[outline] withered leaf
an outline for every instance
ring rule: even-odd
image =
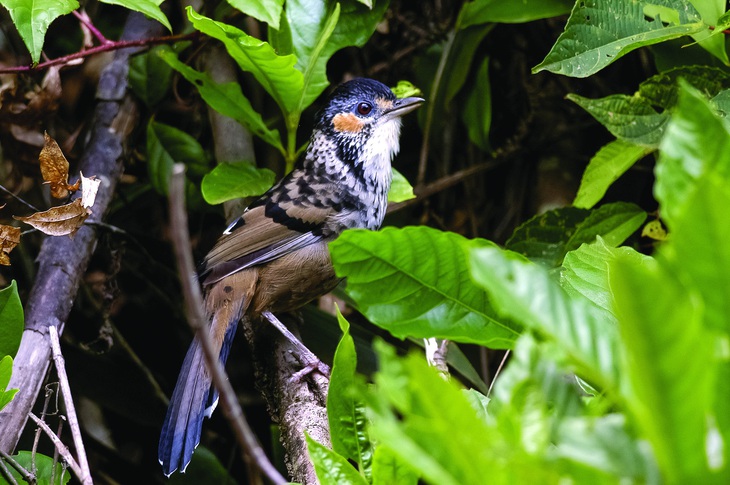
[[[79,182],[72,186],[68,185],[69,164],[56,141],[46,133],[44,133],[44,145],[39,155],[40,167],[42,176],[46,183],[50,184],[51,194],[54,198],[60,199],[68,196],[69,191],[76,191],[79,187]]]
[[[89,177],[84,177],[82,172],[80,175],[80,179],[82,191],[82,207],[89,208],[93,206],[101,181],[100,179],[96,179],[95,176]]]
[[[10,265],[10,260],[8,254],[19,244],[21,232],[19,228],[5,225],[0,225],[0,265]]]
[[[36,213],[26,217],[12,216],[17,220],[24,222],[30,225],[46,234],[56,236],[67,235],[72,236],[81,227],[85,220],[91,212],[82,206],[82,202],[80,198],[68,204],[62,206],[54,207],[46,211]]]

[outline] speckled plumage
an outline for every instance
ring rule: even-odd
[[[211,334],[224,362],[238,321],[243,317],[255,319],[264,311],[277,312],[293,310],[333,288],[338,282],[330,261],[327,243],[349,228],[378,229],[383,222],[391,180],[391,160],[399,150],[400,116],[418,107],[424,101],[419,98],[397,99],[384,84],[368,79],[356,79],[339,86],[330,96],[324,108],[317,114],[313,133],[305,155],[291,172],[247,208],[241,216],[229,226],[205,259],[201,275],[206,292],[206,309],[211,321]],[[160,439],[159,456],[165,475],[186,467],[199,440],[203,416],[212,412],[216,395],[210,388],[210,380],[204,366],[199,345],[194,341],[185,359],[171,402]]]

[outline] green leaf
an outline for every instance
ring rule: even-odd
[[[99,0],[104,3],[121,6],[141,13],[149,18],[159,22],[171,32],[172,32],[172,28],[167,18],[160,8],[159,5],[165,0]]]
[[[317,442],[307,434],[306,437],[309,455],[314,465],[315,472],[319,481],[323,485],[367,485],[368,483],[346,459]]]
[[[18,389],[7,389],[12,375],[13,359],[10,355],[7,355],[0,360],[0,410],[6,406],[13,398],[18,391]]]
[[[406,178],[401,173],[394,169],[392,169],[392,180],[390,189],[388,195],[388,202],[393,203],[401,202],[412,199],[416,197],[413,191],[413,188]]]
[[[445,380],[432,368],[428,366],[421,355],[411,354],[404,358],[396,357],[395,351],[380,342],[375,342],[380,359],[380,370],[375,376],[375,386],[367,393],[368,409],[372,416],[372,433],[381,447],[385,446],[420,474],[425,484],[454,485],[483,483],[486,476],[490,483],[557,483],[558,475],[550,465],[537,466],[536,460],[524,452],[522,448],[505,441],[499,430],[487,424],[475,410],[466,394],[452,381]]]
[[[375,450],[373,458],[372,475],[372,485],[389,485],[393,484],[404,485],[417,485],[418,481],[418,474],[403,460],[394,452],[386,446],[381,444]]]
[[[549,345],[541,344],[529,333],[525,333],[518,340],[507,366],[495,381],[492,391],[488,409],[491,420],[496,422],[508,440],[516,446],[524,447],[533,453],[538,452],[545,454],[551,446],[552,430],[564,417],[579,415],[584,411],[584,406],[573,376],[565,369],[549,358],[551,354]]]
[[[591,159],[582,177],[579,189],[573,203],[574,207],[589,209],[602,199],[609,187],[622,175],[638,161],[650,153],[650,149],[618,139],[603,146]]]
[[[310,105],[329,84],[326,77],[326,64],[333,54],[343,48],[351,46],[362,46],[369,40],[382,18],[389,4],[387,0],[379,0],[372,9],[362,3],[351,0],[344,0],[339,2],[316,0],[288,0],[286,6],[285,12],[291,31],[293,50],[297,60],[296,67],[304,74],[303,95],[299,105],[300,111]]]
[[[282,13],[284,0],[226,0],[229,4],[240,11],[257,19],[269,25],[275,29],[279,30],[279,23]]]
[[[545,269],[533,263],[524,260],[515,254],[492,247],[472,249],[470,258],[474,280],[486,290],[501,313],[549,338],[561,349],[576,368],[579,375],[607,390],[615,390],[619,381],[618,364],[617,360],[619,355],[617,330],[611,321],[606,319],[603,311],[581,298],[571,298],[552,280]]]
[[[616,137],[628,143],[648,148],[656,148],[664,134],[670,115],[666,112],[658,113],[647,99],[642,97],[617,94],[598,99],[590,99],[570,93],[566,98],[573,101],[584,109],[603,125]]]
[[[439,231],[426,227],[408,227],[401,229],[387,227],[381,231],[347,230],[329,246],[337,276],[347,277],[347,292],[355,301],[359,310],[371,321],[399,338],[412,337],[419,338],[436,337],[461,342],[477,343],[498,348],[510,347],[520,331],[520,326],[497,317],[485,292],[472,283],[465,251],[469,248],[493,244],[484,240],[470,241],[457,234]]]
[[[470,26],[489,22],[506,23],[521,23],[563,15],[569,13],[574,2],[573,0],[523,0],[519,2],[512,0],[476,0],[463,5],[460,15],[460,28],[465,28]]]
[[[160,57],[183,76],[198,89],[198,91],[207,104],[220,113],[236,120],[257,136],[283,153],[284,151],[278,130],[270,129],[263,120],[260,114],[254,110],[248,99],[243,95],[240,84],[235,82],[220,84],[216,83],[205,73],[200,72],[180,62],[175,54],[169,51],[159,52]]]
[[[692,288],[699,292],[704,302],[705,323],[709,326],[725,332],[730,331],[730,322],[727,317],[730,313],[730,300],[725,289],[730,288],[730,247],[727,243],[730,239],[730,228],[727,211],[730,206],[730,187],[726,179],[707,173],[696,184],[693,191],[686,200],[686,208],[676,221],[675,227],[671,234],[670,243],[662,247],[662,256],[673,262],[677,271],[685,275],[687,280],[692,283]]]
[[[398,99],[402,98],[418,96],[420,97],[424,96],[422,90],[417,87],[409,81],[403,80],[399,80],[395,87],[391,87],[391,91],[395,94]]]
[[[634,261],[638,266],[653,258],[641,254],[629,247],[612,248],[600,236],[595,243],[581,245],[578,249],[568,252],[561,267],[560,283],[562,287],[569,295],[584,297],[613,316],[613,295],[610,290],[608,267],[618,257]]]
[[[651,483],[659,474],[652,456],[641,441],[632,436],[624,414],[610,414],[597,417],[587,416],[565,419],[559,425],[556,438],[556,446],[549,455],[609,473],[611,478],[607,483],[616,483],[616,476],[640,483]]]
[[[373,447],[366,428],[367,424],[363,403],[356,399],[354,390],[357,360],[354,341],[349,332],[349,324],[337,308],[337,317],[343,335],[335,352],[327,400],[327,414],[333,451],[356,462],[361,472],[365,478],[369,480],[373,458]]]
[[[629,2],[622,0],[581,0],[575,4],[564,31],[544,60],[531,70],[534,74],[543,70],[574,77],[587,77],[599,71],[619,58],[637,48],[696,33],[707,29],[696,9],[687,0],[636,0]]]
[[[653,106],[657,106],[665,110],[672,108],[677,104],[678,95],[680,90],[679,79],[682,79],[708,96],[714,96],[721,92],[730,88],[730,73],[718,68],[703,66],[683,66],[659,73],[647,79],[640,84],[637,96],[644,98]]]
[[[706,29],[692,36],[695,41],[707,51],[717,58],[725,65],[730,64],[725,47],[725,39],[721,36],[716,36],[715,34],[718,28],[718,21],[725,12],[726,4],[725,0],[690,0],[692,4],[700,14],[703,21],[706,25],[716,26],[713,30]]]
[[[175,57],[175,54],[169,46],[155,46],[148,52],[135,56],[130,60],[129,77],[130,86],[135,95],[142,100],[147,107],[151,108],[157,105],[163,98],[169,89],[172,71],[169,65],[161,61],[160,57],[163,52]]]
[[[79,8],[77,0],[2,0],[0,2],[9,12],[12,20],[30,53],[33,64],[39,63],[46,33],[51,23],[57,18]]]
[[[615,308],[619,319],[621,336],[626,352],[626,362],[623,369],[631,384],[631,396],[625,399],[636,424],[652,445],[654,454],[667,481],[673,483],[715,483],[708,469],[708,462],[717,463],[717,458],[711,455],[719,451],[706,449],[710,435],[717,432],[713,425],[712,386],[718,369],[714,362],[718,343],[702,325],[702,307],[699,294],[680,283],[673,271],[661,267],[657,262],[651,261],[639,266],[634,261],[619,257],[610,265],[610,284],[615,297]]]
[[[152,119],[148,124],[147,131],[147,153],[148,171],[152,185],[159,192],[163,194],[167,193],[173,164],[177,162],[185,163],[189,165],[206,164],[207,158],[200,144],[196,139],[184,132],[171,126],[157,122]]]
[[[604,205],[591,211],[569,207],[552,210],[534,217],[517,228],[506,244],[506,248],[524,255],[530,259],[549,268],[559,266],[566,253],[585,243],[593,242],[597,236],[601,236],[611,245],[618,245],[639,228],[646,217],[646,213],[633,204],[618,202]]]
[[[491,88],[489,74],[489,58],[486,58],[478,69],[474,85],[471,91],[467,96],[465,105],[462,112],[462,119],[468,130],[469,139],[477,146],[484,151],[490,150],[489,136],[491,127],[492,111]]]
[[[205,34],[222,42],[229,53],[242,70],[252,73],[264,90],[271,95],[284,113],[291,113],[296,112],[304,91],[304,75],[294,67],[297,61],[294,55],[278,56],[270,44],[248,35],[239,29],[221,22],[214,21],[195,12],[191,7],[187,7],[188,18],[195,28]]]
[[[671,231],[675,228],[676,221],[687,208],[692,194],[697,188],[696,182],[704,173],[713,172],[726,181],[730,181],[730,131],[725,120],[721,119],[714,113],[707,100],[695,89],[683,82],[677,106],[667,130],[667,135],[662,141],[659,158],[656,168],[655,196],[660,204],[662,218]]]
[[[535,216],[518,227],[504,246],[508,249],[520,253],[532,260],[540,263],[548,267],[554,267],[559,265],[566,252],[565,244],[575,232],[577,227],[588,217],[591,211],[570,207],[566,207],[549,211]]]
[[[208,174],[204,176],[201,185],[201,191],[206,202],[213,205],[234,199],[261,195],[273,185],[275,178],[275,173],[268,169],[255,167],[252,163],[240,162],[238,163],[222,163],[218,165]]]
[[[10,355],[15,356],[20,344],[24,327],[24,314],[21,302],[18,293],[17,284],[14,279],[9,286],[0,290],[0,356]]]
[[[647,217],[646,213],[633,203],[616,202],[615,203],[605,204],[594,210],[581,222],[565,244],[565,250],[570,251],[577,248],[582,244],[594,242],[599,235],[609,246],[617,246],[622,243],[632,234],[639,229]]]
[[[63,464],[55,460],[51,457],[38,453],[33,454],[31,451],[20,451],[12,457],[18,464],[27,470],[31,470],[35,466],[35,477],[38,484],[43,485],[65,485],[71,478],[72,474],[67,470],[65,470]],[[11,474],[15,479],[17,483],[26,483],[18,472],[14,468],[7,466]],[[0,475],[0,484],[8,484],[8,482]],[[50,482],[52,477],[54,477],[54,481]]]

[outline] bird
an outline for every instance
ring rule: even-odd
[[[290,172],[252,203],[229,225],[204,259],[199,276],[205,295],[205,311],[209,321],[209,333],[223,365],[226,360],[239,322],[243,317],[255,321],[272,317],[274,313],[289,312],[330,291],[339,283],[330,259],[327,245],[347,229],[359,228],[377,230],[383,222],[392,175],[391,162],[399,150],[401,117],[419,107],[425,100],[419,97],[397,98],[385,84],[372,79],[357,78],[341,84],[333,90],[315,117],[313,131],[306,151]],[[212,386],[197,337],[191,344],[182,365],[161,431],[158,456],[164,474],[169,476],[176,470],[185,471],[200,440],[203,418],[211,416],[217,402],[218,393]]]

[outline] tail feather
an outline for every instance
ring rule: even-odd
[[[183,473],[191,460],[194,451],[200,441],[203,419],[211,416],[218,399],[218,393],[212,385],[210,377],[205,366],[203,351],[197,337],[192,343],[187,353],[171,398],[166,417],[162,428],[158,450],[158,459],[163,468],[163,473],[168,476],[178,469]],[[225,365],[236,330],[239,313],[228,326],[220,350],[220,362]]]

